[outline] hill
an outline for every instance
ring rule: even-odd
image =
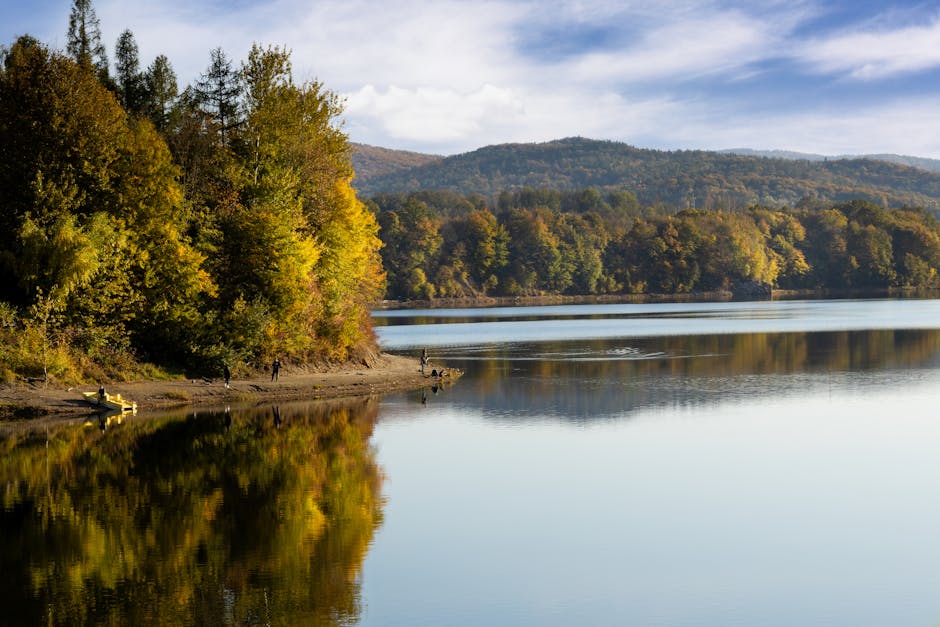
[[[442,156],[399,150],[395,150],[362,144],[351,143],[351,160],[357,179],[368,180],[405,171],[442,160]]]
[[[826,201],[863,199],[891,207],[916,206],[940,212],[940,173],[870,158],[818,160],[767,157],[708,151],[663,151],[638,148],[619,142],[571,138],[542,143],[493,145],[463,154],[442,158],[425,155],[425,162],[409,167],[401,160],[381,173],[382,167],[375,166],[369,171],[356,171],[355,188],[366,197],[385,192],[409,192],[425,189],[448,190],[465,194],[478,193],[491,197],[503,191],[530,188],[569,190],[592,187],[603,190],[626,189],[634,192],[643,205],[663,204],[674,207],[735,208],[757,203],[773,206],[794,206],[805,198]]]
[[[719,152],[750,156],[815,161],[863,159],[870,159],[914,167],[936,172],[940,172],[940,160],[906,155],[888,154],[844,155],[830,156],[812,153],[804,153],[780,150],[757,150],[745,148],[736,148],[719,151]]]

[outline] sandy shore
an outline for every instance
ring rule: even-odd
[[[421,374],[418,359],[382,354],[372,367],[351,367],[322,373],[282,371],[279,381],[271,382],[270,376],[247,379],[233,378],[227,390],[222,380],[201,380],[146,381],[119,383],[106,386],[109,393],[117,393],[137,403],[139,413],[176,407],[195,406],[216,406],[233,403],[263,402],[268,400],[331,399],[356,396],[365,396],[403,390],[417,389],[432,384],[431,378]],[[25,414],[63,416],[89,413],[89,404],[82,398],[81,392],[96,390],[94,384],[71,388],[48,386],[39,383],[30,385],[0,386],[0,406],[26,409]]]

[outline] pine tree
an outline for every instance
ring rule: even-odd
[[[67,51],[80,66],[94,69],[101,78],[106,80],[108,76],[108,63],[106,51],[101,35],[100,24],[90,0],[74,0],[69,19],[69,27],[67,39]]]
[[[233,68],[231,62],[221,48],[215,48],[210,52],[211,62],[205,73],[201,75],[195,86],[195,92],[198,102],[205,112],[211,116],[216,123],[222,143],[226,144],[239,124],[239,102],[240,88],[238,75]]]
[[[144,77],[140,71],[139,54],[138,47],[132,32],[128,29],[122,32],[117,42],[115,53],[116,79],[122,104],[127,112],[138,114],[145,112],[146,99]]]
[[[146,93],[146,111],[156,128],[162,132],[167,128],[171,111],[178,94],[177,77],[166,55],[159,55],[148,68],[144,78]]]

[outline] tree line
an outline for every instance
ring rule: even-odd
[[[625,190],[604,194],[595,189],[568,191],[526,189],[502,193],[491,203],[481,196],[428,191],[405,194],[377,194],[369,202],[379,222],[390,299],[461,298],[483,296],[634,294],[667,294],[730,289],[752,282],[774,288],[803,289],[919,287],[940,287],[940,224],[931,213],[915,208],[887,209],[863,199],[833,204],[806,202],[794,209],[755,205],[740,211],[690,209],[672,213],[642,208],[635,195]]]
[[[644,206],[660,206],[676,209],[694,208],[736,210],[755,204],[776,208],[797,206],[805,197],[837,202],[862,199],[892,207],[917,206],[935,212],[940,211],[940,173],[869,158],[814,161],[759,157],[698,150],[664,151],[638,148],[619,142],[570,138],[542,143],[492,145],[467,153],[417,163],[412,167],[388,167],[385,172],[373,166],[354,182],[360,192],[367,196],[388,192],[407,193],[425,189],[448,190],[464,194],[479,193],[493,197],[506,190],[520,190],[525,188],[574,190],[594,188],[606,193],[624,189],[632,190]]]
[[[27,35],[0,49],[0,285],[0,367],[4,376],[121,377],[142,361],[204,373],[220,371],[222,365],[259,364],[278,356],[301,360],[365,358],[375,346],[367,307],[381,292],[383,280],[376,221],[351,188],[350,147],[339,123],[341,100],[318,82],[295,83],[288,49],[256,45],[237,67],[219,47],[211,51],[208,68],[193,84],[180,91],[170,60],[161,54],[143,70],[132,32],[126,30],[116,43],[116,72],[111,74],[91,0],[73,0],[66,51],[52,49]]]

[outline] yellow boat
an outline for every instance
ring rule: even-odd
[[[110,410],[114,410],[122,412],[131,412],[136,413],[137,407],[136,403],[123,398],[120,394],[110,394],[106,393],[102,396],[97,392],[83,392],[83,396],[93,405]]]

